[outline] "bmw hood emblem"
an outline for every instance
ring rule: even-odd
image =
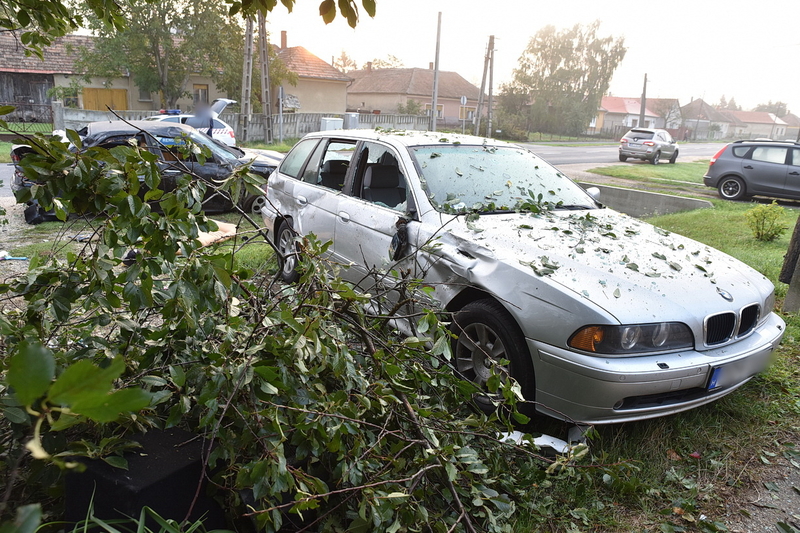
[[[717,287],[717,291],[720,296],[726,300],[726,301],[731,302],[734,300],[733,296],[728,292],[724,290]]]

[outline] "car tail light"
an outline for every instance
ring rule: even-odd
[[[626,143],[630,142],[625,138],[622,138],[620,141],[620,143]]]
[[[17,153],[13,152],[11,154],[11,161],[13,164],[17,164],[20,162],[21,158]]]
[[[710,166],[712,166],[716,161],[728,147],[730,145],[728,144],[727,144],[721,148],[711,159],[709,165]]]
[[[644,141],[642,144],[646,146],[655,146],[655,142],[651,141]]]

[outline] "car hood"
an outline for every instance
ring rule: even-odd
[[[560,293],[591,301],[621,323],[642,323],[662,321],[667,316],[685,320],[740,308],[753,303],[763,304],[773,291],[773,286],[767,278],[743,263],[713,248],[608,209],[552,212],[545,215],[513,214],[485,215],[470,221],[461,215],[445,225],[437,240],[441,253],[458,262],[468,258],[502,263],[522,276],[532,276],[541,284],[562,286]],[[519,285],[506,277],[515,274],[505,268],[502,275],[472,280],[504,298],[516,300],[518,295],[509,293],[506,287]]]
[[[270,150],[240,148],[245,154],[239,159],[246,162],[252,162],[256,164],[276,167],[284,157],[282,153]]]

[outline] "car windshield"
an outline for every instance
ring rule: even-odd
[[[201,147],[207,147],[216,159],[223,161],[227,161],[235,164],[238,160],[235,154],[231,151],[221,146],[206,135],[198,131],[192,131],[187,135],[194,143]],[[179,138],[177,144],[175,139],[158,136],[159,141],[166,146],[172,146],[183,143]]]
[[[554,168],[529,151],[516,147],[509,147],[461,145],[412,146],[411,151],[421,173],[421,184],[436,210],[449,213],[460,213],[465,212],[498,213],[512,211],[530,211],[537,212],[548,209],[594,209],[596,205],[586,192]]]

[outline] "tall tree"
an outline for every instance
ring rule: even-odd
[[[531,109],[533,125],[543,131],[576,134],[583,130],[595,115],[603,94],[607,91],[613,74],[626,52],[623,38],[598,37],[599,20],[587,25],[577,24],[571,28],[559,31],[553,26],[546,26],[532,38],[519,60],[519,66],[514,72],[513,84],[518,90],[526,92],[532,101]]]
[[[133,0],[124,0],[118,4],[126,26],[124,30],[116,31],[100,23],[90,24],[97,37],[93,49],[83,49],[78,65],[87,76],[117,78],[120,72],[129,71],[136,85],[142,90],[159,94],[162,106],[174,107],[178,99],[186,93],[186,85],[191,74],[195,73],[219,79],[225,67],[236,63],[235,59],[242,48],[243,30],[233,17],[228,16],[228,7],[220,0],[155,0],[146,4]]]
[[[21,41],[31,53],[40,55],[43,48],[52,44],[52,39],[72,32],[92,21],[99,21],[109,28],[121,29],[126,24],[123,17],[124,3],[111,0],[78,0],[74,2],[67,0],[0,0],[0,30],[21,31]],[[359,0],[322,0],[319,9],[320,15],[326,24],[332,22],[338,14],[342,15],[351,27],[355,27],[360,19]],[[277,0],[230,0],[229,13],[234,16],[239,13],[252,14],[259,11],[270,12],[277,6]],[[375,16],[376,0],[360,0],[363,10],[371,17]],[[297,0],[279,0],[290,13]],[[153,0],[142,0],[147,4]]]
[[[787,104],[783,102],[779,101],[773,103],[770,99],[769,102],[765,104],[760,104],[755,107],[753,111],[769,112],[774,114],[779,117],[783,117],[788,113]]]
[[[333,66],[339,70],[343,72],[347,72],[358,68],[356,61],[343,50],[342,49],[340,56],[333,60]]]
[[[725,96],[721,95],[719,103],[715,106],[718,109],[723,109],[721,110],[727,109],[728,103]]]
[[[389,54],[386,58],[382,59],[380,58],[376,58],[365,64],[362,68],[366,68],[371,62],[371,67],[374,69],[403,68],[404,64],[402,60],[397,57],[393,55]]]

